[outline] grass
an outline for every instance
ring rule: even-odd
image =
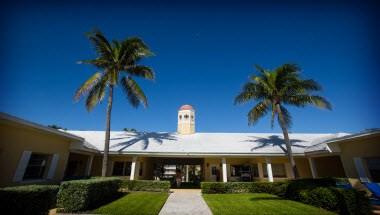
[[[251,194],[202,194],[205,200],[212,211],[214,215],[222,214],[225,215],[232,214],[230,215],[243,214],[268,215],[270,214],[289,215],[299,215],[303,214],[314,215],[334,215],[334,213],[318,208],[298,202],[293,201],[289,200],[283,199],[274,195],[259,193]]]
[[[101,207],[91,212],[98,214],[121,215],[126,215],[130,214],[137,215],[148,215],[153,214],[155,215],[159,213],[169,195],[168,193],[154,192],[131,192],[117,200]]]

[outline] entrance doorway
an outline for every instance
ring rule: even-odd
[[[166,180],[171,181],[172,187],[187,188],[199,188],[200,183],[203,179],[203,167],[204,159],[196,158],[156,158],[154,162],[154,176],[155,180]]]

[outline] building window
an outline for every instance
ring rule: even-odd
[[[368,158],[366,159],[367,163],[367,167],[369,172],[371,176],[372,181],[375,182],[380,182],[380,157],[378,158]]]
[[[285,165],[283,164],[273,164],[272,162],[272,171],[273,177],[286,177],[286,172]],[[267,171],[267,166],[265,162],[263,167],[264,176],[266,177],[268,176]]]
[[[46,167],[49,159],[49,155],[44,154],[32,153],[25,172],[23,178],[24,180],[37,179],[43,179],[46,171]]]
[[[211,169],[211,175],[217,175],[217,167],[216,166],[212,166]]]
[[[185,116],[184,114],[184,118],[187,119],[189,118],[189,115],[186,114]]]
[[[113,170],[112,175],[115,176],[130,176],[131,168],[131,162],[114,162]]]
[[[179,119],[181,120],[182,119],[182,115],[179,115]]]

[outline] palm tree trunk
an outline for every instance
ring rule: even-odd
[[[289,161],[291,165],[293,174],[295,178],[297,178],[299,177],[297,168],[292,154],[292,150],[291,148],[290,141],[288,133],[288,129],[287,129],[285,121],[282,113],[281,108],[279,103],[277,103],[276,106],[277,111],[279,118],[280,125],[282,129],[284,137],[285,145],[286,143],[287,154]]]
[[[108,154],[109,152],[110,134],[111,127],[110,124],[111,120],[111,116],[113,97],[113,85],[110,85],[109,90],[108,102],[107,106],[106,117],[106,128],[105,139],[104,152],[102,166],[102,177],[105,177],[107,174]]]

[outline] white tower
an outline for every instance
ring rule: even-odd
[[[182,106],[181,106],[178,112],[178,125],[177,130],[178,134],[194,134],[195,132],[195,112],[194,108],[190,105],[184,105]]]

